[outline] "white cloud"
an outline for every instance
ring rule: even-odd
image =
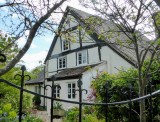
[[[25,65],[28,70],[31,70],[37,66],[41,65],[39,64],[39,60],[40,61],[44,62],[45,57],[46,59],[47,51],[42,51],[38,53],[26,54],[24,56],[21,60],[25,61],[24,62],[23,65]]]
[[[23,47],[26,42],[26,41],[25,37],[21,37],[21,38],[17,40],[18,44],[18,45],[20,48]]]
[[[0,0],[0,3],[4,3],[6,1],[4,0]]]
[[[17,43],[18,41],[18,45],[21,49],[25,44],[26,42],[26,38],[24,37],[22,37],[19,39],[18,39]],[[38,46],[33,43],[35,42],[32,42],[31,46],[32,50],[33,48],[37,48]]]
[[[39,46],[35,45],[32,41],[31,48],[37,48]]]

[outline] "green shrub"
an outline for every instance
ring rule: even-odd
[[[15,110],[13,109],[11,104],[9,103],[5,104],[1,109],[0,107],[0,122],[18,122],[18,116]],[[26,115],[28,116],[23,116],[22,118],[22,122],[43,122],[40,118],[32,117],[34,116]]]
[[[39,118],[31,116],[27,115],[29,116],[27,116],[21,121],[24,122],[44,122]]]
[[[64,122],[78,122],[79,109],[76,107],[69,109],[66,113],[66,117]]]
[[[40,96],[36,95],[33,97],[33,104],[37,107],[39,107],[41,103],[41,101]]]
[[[16,121],[17,117],[17,114],[15,110],[13,110],[12,105],[9,103],[5,104],[4,105],[1,109],[0,107],[0,122],[16,122],[17,120]]]
[[[88,114],[90,115],[85,115],[84,119],[83,117],[83,122],[105,122],[104,118],[103,120],[99,120],[95,115]]]

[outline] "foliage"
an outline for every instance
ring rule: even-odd
[[[15,109],[13,109],[11,104],[8,103],[6,104],[1,108],[0,106],[0,121],[5,122],[9,122],[7,121],[11,122],[12,120],[12,122],[16,119],[17,115],[16,111],[13,110]]]
[[[33,98],[33,104],[37,107],[39,107],[41,103],[41,100],[39,95],[35,95]]]
[[[16,112],[10,103],[5,103],[3,107],[0,107],[0,122],[18,122],[18,118],[17,111]],[[43,121],[39,118],[34,117],[29,115],[25,116],[22,117],[22,122],[41,122]]]
[[[104,118],[103,120],[98,119],[95,115],[89,114],[90,115],[85,115],[84,120],[83,118],[83,122],[105,122]]]
[[[85,122],[105,122],[105,120],[103,119],[98,119],[96,115],[95,116],[95,111],[94,106],[85,106],[82,111],[82,121]],[[78,122],[79,110],[77,107],[75,107],[70,109],[65,113],[67,113],[65,119],[62,121],[67,122],[74,122],[72,121],[77,122]]]
[[[72,121],[77,122],[78,122],[79,109],[76,107],[69,109],[66,113],[66,118],[64,118],[68,121],[66,122],[74,122]]]
[[[0,87],[0,106],[2,106],[6,103],[11,103],[14,109],[17,110],[19,106],[19,102],[18,102],[20,94],[19,96],[19,90],[13,87],[9,86],[8,85],[4,83],[0,83],[1,84]],[[6,80],[16,85],[20,86],[21,81],[20,78],[17,80],[14,79],[14,76],[17,74],[21,74],[20,67],[16,67],[14,68],[7,73],[1,77],[1,78]],[[27,94],[29,93],[24,93],[23,100],[23,109],[27,109],[25,108],[31,107],[31,95]]]
[[[14,42],[19,41],[20,41],[20,38],[25,38],[26,42],[23,47],[19,50],[11,60],[5,64],[3,68],[0,67],[0,76],[1,76],[13,68],[20,60],[25,54],[29,48],[30,48],[33,41],[36,36],[44,34],[49,31],[54,32],[54,31],[56,24],[55,25],[56,21],[55,18],[52,18],[56,16],[50,16],[56,13],[53,12],[57,10],[58,10],[65,1],[68,1],[66,0],[44,0],[39,2],[35,1],[20,1],[18,0],[10,1],[6,0],[8,1],[2,1],[0,4],[0,9],[2,14],[0,14],[0,19],[3,24],[5,27],[3,31],[8,32],[10,36],[14,35]],[[2,48],[5,49],[11,49],[7,47],[10,45],[8,44],[7,44],[7,45]],[[28,34],[26,37],[26,32],[28,32]],[[35,6],[36,4],[36,8]]]
[[[62,106],[63,105],[59,102],[54,102],[53,107],[55,109],[63,109]]]
[[[148,74],[150,74],[150,69],[153,62],[154,58],[159,57],[160,43],[159,44],[160,30],[160,9],[158,5],[158,0],[153,0],[157,2],[156,3],[151,0],[148,1],[144,0],[135,1],[131,0],[119,0],[121,1],[113,0],[80,0],[82,5],[83,4],[86,8],[87,7],[91,8],[96,11],[96,14],[102,17],[104,21],[101,22],[101,26],[95,22],[93,21],[90,22],[89,27],[92,30],[97,34],[99,39],[101,39],[101,41],[105,41],[108,45],[112,46],[119,50],[120,48],[122,52],[122,53],[127,55],[127,59],[131,60],[136,68],[137,72],[139,96],[144,96],[145,94],[145,88],[148,83]],[[146,122],[146,119],[145,100],[141,100],[141,102],[139,102],[140,106],[140,116],[141,122]],[[144,73],[143,67],[147,58],[151,58],[149,59],[149,63],[150,64],[145,67],[145,71]],[[97,27],[101,27],[98,30]],[[95,16],[95,18],[99,18],[97,17]]]
[[[95,79],[92,82],[92,88],[96,91],[95,98],[96,96],[96,101],[106,102],[106,91],[107,89],[108,97],[108,102],[115,102],[127,100],[139,97],[139,92],[138,81],[137,76],[138,78],[138,73],[136,69],[131,69],[125,70],[122,68],[119,73],[115,75],[111,75],[105,72],[100,75]],[[127,118],[129,118],[129,112],[128,114],[129,109],[129,105],[133,106],[132,107],[132,112],[131,110],[132,117],[132,121],[139,121],[139,104],[138,102],[134,102],[131,104],[118,105],[110,106],[109,105],[108,112],[109,120],[118,121],[122,120],[129,121]],[[154,60],[154,62],[151,66],[150,71],[152,74],[150,75],[152,83],[152,92],[159,89],[160,88],[158,84],[155,83],[156,80],[159,84],[160,79],[158,71],[160,66],[158,65],[160,65],[157,60]],[[159,113],[159,105],[160,103],[159,96],[154,96],[156,97],[152,97],[152,103],[153,117],[156,117]],[[98,118],[104,118],[106,110],[107,109],[103,106],[95,106],[95,114],[96,114]],[[149,99],[146,99],[146,107],[145,105],[147,118],[148,121],[150,119],[149,112],[150,102],[149,104]],[[150,90],[149,81],[145,88],[146,90],[146,94],[150,94]],[[145,65],[149,65],[149,61],[147,60],[144,65],[143,70],[145,72],[147,66]],[[106,86],[107,83],[107,88]]]
[[[6,56],[7,60],[7,62],[8,62],[13,59],[16,54],[19,50],[17,43],[14,42],[14,37],[10,37],[9,35],[5,34],[3,34],[0,30],[0,52]],[[0,67],[4,66],[5,63],[1,64],[0,63]]]
[[[43,72],[44,66],[42,65],[40,65],[34,68],[34,69],[30,71],[29,75],[30,75],[32,79],[35,79],[39,77],[39,74],[42,70]]]
[[[23,122],[43,122],[40,118],[34,117],[29,115],[25,117],[22,121]]]

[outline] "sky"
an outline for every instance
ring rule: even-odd
[[[51,45],[52,41],[54,37],[54,34],[48,34],[46,33],[45,35],[38,37],[37,37],[34,39],[32,44],[30,48],[27,52],[23,57],[21,60],[22,60],[22,62],[18,64],[25,65],[27,69],[27,70],[31,70],[35,68],[35,67],[43,64],[49,49]],[[78,1],[79,0],[70,0],[70,1],[65,3],[64,5],[63,3],[63,10],[65,10],[67,6],[70,6],[81,10],[86,11],[90,13],[93,11],[88,9],[87,9],[80,5]],[[26,40],[23,36],[18,42],[19,47],[23,47],[23,46],[25,43]],[[59,17],[58,19],[60,20],[62,16],[62,15],[57,16]],[[5,0],[0,0],[0,2],[2,2]],[[28,35],[28,33],[27,31],[25,35]],[[0,26],[3,28],[0,28],[1,29],[6,27]],[[41,62],[43,63],[40,63]]]

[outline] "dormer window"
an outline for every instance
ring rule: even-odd
[[[60,57],[58,60],[58,69],[61,69],[66,68],[66,57]]]
[[[65,40],[63,40],[62,43],[62,52],[69,50],[69,41]]]
[[[88,60],[87,55],[87,51],[86,50],[84,51],[77,52],[77,63],[78,65],[82,65],[87,64],[87,58]]]

